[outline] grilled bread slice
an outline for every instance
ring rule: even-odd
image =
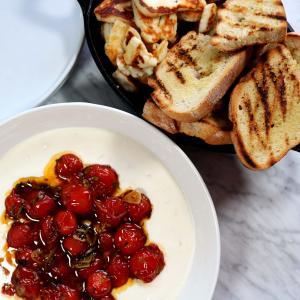
[[[155,78],[148,79],[148,84],[155,89],[152,95],[153,99],[160,108],[169,116],[174,119],[185,122],[191,122],[199,120],[209,114],[216,103],[221,99],[243,69],[247,60],[247,52],[243,51],[235,53],[223,53],[214,47],[210,45],[211,37],[191,31],[187,34],[170,50],[164,60],[158,66],[155,71]]]
[[[113,23],[117,20],[119,20],[129,24],[129,25],[133,25],[133,21],[132,4],[131,0],[104,0],[94,9],[94,13],[98,21]]]
[[[177,14],[172,14],[156,17],[148,17],[143,15],[137,8],[133,3],[134,20],[136,25],[140,30],[142,39],[149,43],[155,43],[161,40],[175,41],[177,30]]]
[[[186,135],[196,137],[201,139],[210,145],[225,145],[232,144],[231,138],[231,134],[230,125],[228,120],[217,117],[212,114],[212,115],[206,117],[200,120],[200,121],[188,123],[189,122],[179,122],[179,132],[186,134]]]
[[[146,16],[153,17],[161,16],[163,15],[175,13],[182,11],[195,10],[202,10],[206,4],[205,0],[133,0],[133,2],[141,13]]]
[[[178,132],[177,123],[176,121],[172,119],[168,116],[161,110],[157,106],[153,101],[149,100],[148,99],[145,103],[143,110],[143,114],[142,115],[144,119],[156,126],[164,130],[169,133],[174,134]]]
[[[244,165],[250,169],[259,170],[268,168],[278,161],[292,148],[300,143],[300,77],[297,71],[297,62],[293,58],[288,48],[283,45],[279,45],[264,54],[254,69],[242,79],[232,92],[230,103],[230,118],[233,124],[232,138],[237,154]]]
[[[232,144],[230,134],[231,127],[229,121],[218,116],[212,115],[201,120],[196,122],[189,123],[176,121],[169,117],[152,101],[148,100],[144,105],[143,114],[144,119],[145,119],[156,126],[172,134],[179,133],[177,132],[183,133],[187,135],[199,138],[203,140],[208,144],[215,145],[219,145]]]
[[[286,36],[285,44],[291,52],[291,53],[293,57],[297,62],[300,66],[300,34],[296,33],[288,33],[287,38]]]
[[[242,48],[246,46],[276,42],[283,42],[286,36],[287,26],[285,11],[281,0],[227,0],[218,11],[218,20],[215,35],[212,40],[212,44],[222,51],[234,51]]]

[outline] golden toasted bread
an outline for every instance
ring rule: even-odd
[[[212,40],[212,44],[222,51],[235,51],[246,46],[278,42],[282,42],[285,40],[287,29],[287,25],[285,11],[282,2],[279,0],[242,0],[227,0],[218,11],[218,19],[216,28],[216,32]]]
[[[202,10],[206,4],[205,0],[133,0],[133,2],[141,13],[146,16],[153,17],[161,16],[163,15],[175,13],[182,11],[198,10]]]
[[[211,36],[207,36],[194,32],[189,32],[169,51],[166,57],[158,66],[155,71],[155,78],[149,79],[148,84],[155,89],[152,94],[152,98],[156,103],[168,116],[179,121],[188,122],[196,121],[204,117],[210,113],[217,102],[221,99],[243,69],[247,60],[247,52],[243,51],[235,53],[223,53],[214,47],[210,45]]]
[[[220,145],[231,144],[231,140],[230,133],[231,127],[229,121],[218,116],[212,115],[201,120],[196,122],[189,123],[176,121],[169,117],[152,101],[148,99],[144,106],[143,113],[143,117],[148,121],[158,127],[163,129],[169,133],[174,134],[179,132],[191,136],[199,138],[203,140],[208,144],[215,145]]]
[[[131,0],[104,0],[95,8],[94,13],[97,19],[98,20],[103,22],[114,23],[116,20],[120,20],[131,25],[133,25],[133,21],[132,4]]]
[[[287,38],[286,36],[285,44],[291,52],[291,53],[293,57],[297,62],[299,65],[300,63],[300,34],[298,33],[288,33]]]
[[[238,155],[243,164],[251,169],[258,170],[265,169],[271,166],[281,159],[289,150],[300,143],[300,77],[297,68],[297,63],[286,46],[279,45],[275,48],[271,49],[264,54],[254,69],[242,79],[232,92],[230,103],[230,118],[233,124],[232,140]]]
[[[168,116],[161,110],[160,110],[154,102],[150,100],[147,100],[144,106],[142,115],[144,119],[158,127],[172,134],[174,134],[178,132],[177,124],[175,120],[172,119]]]
[[[177,14],[172,14],[156,17],[148,17],[143,15],[137,8],[133,3],[134,20],[136,25],[140,29],[143,40],[149,43],[155,43],[161,40],[165,40],[174,41],[176,37],[177,29]]]

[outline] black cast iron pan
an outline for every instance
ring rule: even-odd
[[[93,58],[98,68],[107,82],[123,101],[133,108],[137,116],[141,116],[144,103],[148,99],[151,90],[146,86],[138,93],[134,93],[126,92],[115,80],[111,74],[116,70],[107,57],[104,51],[104,42],[101,36],[100,22],[96,20],[93,12],[95,7],[102,1],[100,0],[78,0],[82,10],[84,19],[86,40]],[[179,146],[200,147],[208,150],[209,151],[227,153],[235,153],[234,149],[232,145],[216,146],[208,145],[199,139],[179,134],[177,135],[169,135]],[[300,152],[300,145],[293,150]],[[289,27],[289,32],[294,31],[290,25]]]

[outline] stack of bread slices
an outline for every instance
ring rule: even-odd
[[[172,134],[181,133],[199,138],[212,145],[233,144],[242,163],[249,168],[256,170],[265,169],[277,162],[291,149],[300,143],[300,36],[296,34],[287,34],[287,23],[284,7],[280,0],[234,0],[220,1],[186,0],[104,0],[94,12],[100,21],[107,22],[100,11],[101,5],[108,2],[116,9],[127,3],[130,11],[122,10],[115,14],[127,27],[119,45],[121,45],[111,60],[116,66],[124,81],[128,81],[134,89],[133,77],[152,87],[153,91],[144,107],[143,117],[155,125]],[[187,22],[194,23],[194,29],[178,37],[177,27],[183,26]],[[141,42],[135,42],[136,48],[130,48],[131,54],[126,53],[133,35]],[[105,39],[107,45],[112,38],[112,29]],[[134,32],[129,35],[130,30]]]

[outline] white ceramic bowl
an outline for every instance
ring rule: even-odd
[[[42,134],[46,131],[70,127],[97,128],[99,132],[95,131],[95,145],[93,139],[85,140],[80,134],[80,130],[73,132],[74,136],[79,135],[77,139],[70,136],[56,143],[51,140],[44,139],[44,144],[36,147],[30,151],[30,142],[22,149],[20,157],[16,157],[5,173],[0,172],[0,179],[7,190],[2,176],[6,176],[5,180],[11,180],[18,176],[31,175],[31,164],[33,172],[39,172],[44,166],[43,158],[39,157],[39,152],[62,150],[79,151],[81,143],[87,143],[91,147],[84,146],[85,153],[89,153],[93,156],[97,147],[104,153],[101,157],[121,172],[121,182],[128,180],[127,184],[136,184],[135,178],[141,178],[155,166],[156,172],[163,169],[173,181],[176,187],[169,190],[164,190],[164,173],[152,173],[162,175],[161,179],[154,178],[141,182],[141,187],[146,189],[149,194],[154,196],[150,198],[154,206],[153,219],[147,223],[150,239],[158,240],[163,249],[173,247],[172,243],[176,243],[177,236],[175,231],[179,229],[178,238],[180,234],[193,241],[193,246],[185,251],[187,258],[179,253],[165,253],[167,264],[166,269],[152,284],[145,286],[143,299],[153,300],[164,299],[170,300],[174,299],[203,300],[211,299],[218,277],[220,257],[220,240],[218,223],[214,207],[211,198],[203,181],[197,170],[182,150],[163,134],[155,128],[138,118],[122,111],[107,107],[81,103],[69,103],[40,107],[21,114],[5,122],[0,125],[0,168],[4,168],[6,156],[14,150],[16,145],[36,135]],[[189,217],[186,224],[191,224],[192,229],[178,223],[182,216],[180,210],[175,213],[174,220],[170,219],[175,224],[164,224],[164,215],[168,215],[173,208],[171,199],[165,199],[173,193],[182,195],[183,206],[182,213]],[[183,259],[187,262],[183,272],[176,273],[176,262],[174,258],[178,261]],[[170,274],[176,284],[168,283]],[[0,198],[4,200],[4,191],[2,186]],[[82,158],[95,160],[97,156]],[[163,291],[170,284],[169,293]],[[120,295],[120,299],[128,299],[128,296]],[[101,135],[109,137],[101,141]],[[128,171],[123,171],[125,164]],[[22,168],[26,174],[18,170]],[[152,231],[152,226],[157,228]],[[172,261],[170,266],[167,261]],[[91,137],[94,131],[90,131]],[[159,286],[163,280],[164,284]],[[172,294],[172,290],[177,292]]]

